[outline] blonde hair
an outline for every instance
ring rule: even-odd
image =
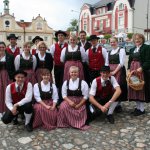
[[[142,39],[143,43],[145,42],[145,38],[143,34],[138,33],[134,33],[136,34],[133,34],[132,38],[134,43],[135,43],[135,39],[137,36]]]
[[[30,45],[31,48],[31,42],[27,41],[29,42],[25,42],[23,45],[23,47],[25,47],[29,45]]]
[[[48,48],[45,42],[44,41],[40,41],[37,45],[38,50],[39,49],[40,45],[44,45],[46,48],[47,49]]]
[[[73,69],[74,70],[78,72],[79,72],[79,67],[75,66],[71,66],[69,70],[70,73]]]
[[[117,43],[118,41],[119,40],[115,37],[111,37],[110,40],[115,40]]]

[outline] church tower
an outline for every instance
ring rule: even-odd
[[[3,1],[4,5],[4,14],[9,14],[9,0],[5,0]]]

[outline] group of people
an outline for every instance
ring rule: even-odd
[[[135,116],[137,116],[145,114],[144,102],[150,102],[150,46],[144,44],[145,39],[143,35],[138,33],[134,34],[133,39],[135,46],[134,48],[130,50],[127,73],[126,74],[125,62],[126,54],[124,48],[118,47],[118,42],[116,37],[109,38],[112,49],[109,53],[108,51],[97,43],[99,38],[95,35],[90,35],[90,41],[86,41],[86,32],[82,31],[79,33],[80,41],[78,41],[78,37],[74,35],[70,35],[69,42],[64,41],[67,35],[64,31],[58,30],[55,35],[59,41],[52,45],[49,49],[41,37],[37,36],[32,40],[36,47],[35,49],[31,49],[31,42],[25,42],[22,51],[17,45],[17,38],[15,34],[11,34],[7,37],[10,42],[10,46],[6,46],[4,42],[0,42],[0,111],[3,123],[7,124],[13,121],[15,125],[18,124],[18,114],[25,118],[25,128],[30,132],[34,128],[41,127],[48,130],[54,129],[57,127],[63,128],[70,127],[85,130],[89,128],[88,123],[101,113],[105,113],[109,122],[113,124],[114,122],[113,111],[120,112],[122,111],[121,101],[136,101],[136,109],[131,113]],[[137,76],[145,82],[144,88],[138,92],[127,86],[126,77],[129,73]],[[52,70],[54,70],[54,78],[53,75]]]

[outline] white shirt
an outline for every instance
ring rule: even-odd
[[[80,39],[81,45],[84,49],[84,47],[87,41],[85,40],[84,44]]]
[[[85,100],[88,99],[88,95],[89,89],[87,83],[83,80],[82,79],[81,85],[81,89],[83,97]],[[74,82],[71,78],[69,81],[69,89],[72,90],[77,90],[79,86],[79,78],[77,78]],[[62,89],[62,95],[63,99],[65,97],[67,97],[67,82],[66,80],[63,84]]]
[[[54,58],[55,46],[55,44],[53,44],[50,48],[50,52],[53,58]],[[60,43],[62,44],[62,48],[63,47],[65,43]],[[59,44],[60,44],[59,40],[58,43]]]
[[[119,60],[120,64],[119,64],[122,68],[124,66],[125,62],[126,55],[125,50],[126,49],[121,48],[121,50],[119,47],[115,49],[113,49],[111,50],[110,55],[113,55],[119,52],[118,51],[120,49],[119,53]]]
[[[108,60],[108,53],[106,49],[102,47],[102,53],[106,67],[107,66],[109,65]],[[89,64],[89,48],[86,52],[87,57],[88,61],[87,61]],[[96,53],[99,46],[99,44],[97,44],[96,47]],[[93,49],[93,46],[90,48]]]
[[[32,95],[33,93],[32,84],[29,82],[28,81],[27,90],[24,98],[17,103],[20,107],[21,106],[32,101]],[[10,87],[11,84],[9,84],[6,89],[5,101],[7,108],[11,111],[13,108],[13,106],[12,101],[13,103],[12,99]],[[16,82],[15,84],[16,90],[18,86]],[[23,86],[22,84],[20,91],[21,90]]]
[[[17,47],[18,46],[13,47],[12,48],[10,44],[9,47],[13,53],[14,53]],[[20,53],[20,54],[24,51],[20,48],[19,47]]]
[[[95,78],[92,82],[91,88],[89,94],[93,96],[97,95],[96,94],[97,86],[97,82]],[[109,79],[114,89],[115,88],[119,86],[119,85],[117,81],[114,76],[111,76],[111,79],[108,78],[108,81]],[[101,77],[101,83],[103,87],[104,85],[104,81]]]
[[[0,62],[6,62],[6,56],[7,55],[3,56],[0,60]]]
[[[37,102],[43,101],[42,100],[40,94],[38,83],[37,82],[34,86],[34,96]],[[57,103],[58,99],[58,94],[57,89],[55,84],[52,84],[53,91],[52,96],[52,98],[53,102]],[[43,92],[47,92],[50,91],[50,82],[47,83],[49,84],[44,84],[42,80],[41,82],[41,88]]]
[[[43,55],[45,56],[41,56],[40,52],[38,52],[38,56],[41,61],[45,61],[46,54]]]
[[[20,55],[17,55],[15,58],[14,63],[16,71],[17,70],[19,70],[20,66]],[[33,62],[33,70],[35,70],[37,63],[36,57],[33,55],[32,54]],[[23,59],[28,60],[30,59],[30,54],[27,58],[25,55],[23,51],[22,55]]]
[[[82,60],[82,62],[87,62],[87,57],[85,51],[86,50],[82,47],[80,47],[81,56]],[[66,47],[62,49],[64,50],[62,50],[60,59],[62,63],[63,62],[64,63],[65,62],[65,58],[66,48]],[[76,45],[73,49],[69,44],[68,46],[68,52],[76,52],[78,49],[78,45]]]
[[[140,48],[142,45],[140,45],[136,47],[134,51],[134,53],[135,53],[139,52]]]

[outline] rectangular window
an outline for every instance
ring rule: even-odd
[[[100,20],[100,30],[103,30],[103,20]]]
[[[124,17],[123,16],[119,16],[118,20],[118,24],[119,26],[123,26],[124,24]]]
[[[21,40],[21,36],[18,36],[18,40]]]
[[[106,27],[110,27],[110,20],[108,19],[106,19]]]

